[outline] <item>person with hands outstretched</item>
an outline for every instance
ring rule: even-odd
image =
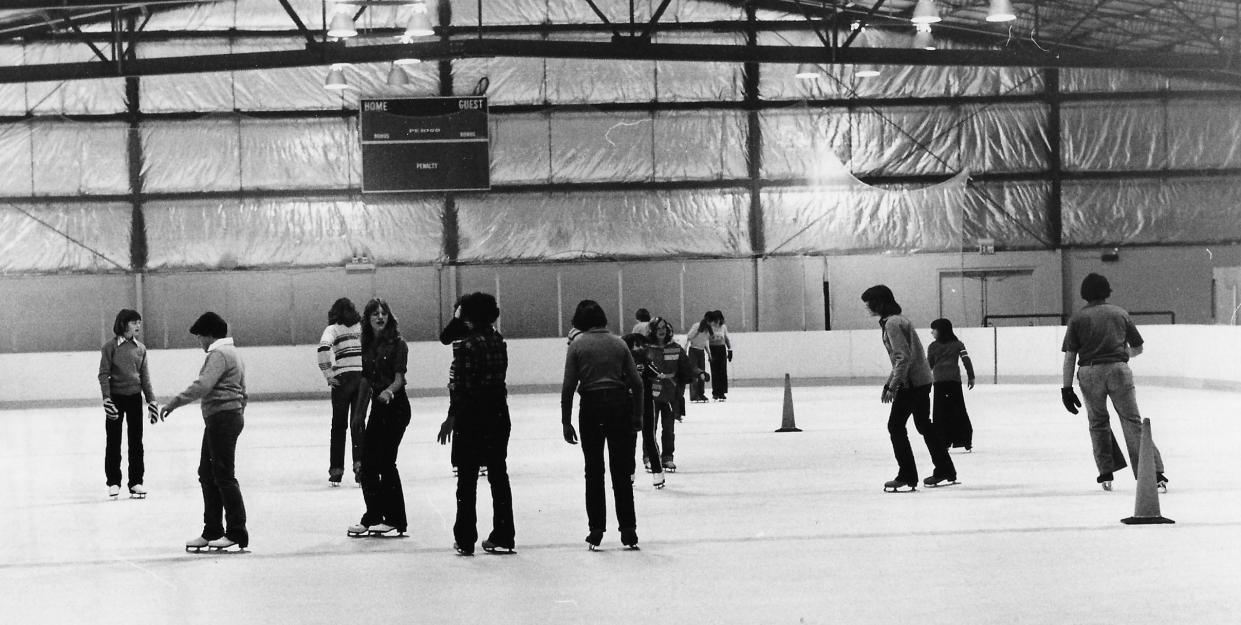
[[[449,414],[441,425],[437,438],[441,445],[451,443],[452,464],[457,467],[456,517],[453,529],[455,550],[462,555],[472,555],[478,535],[476,506],[477,486],[481,466],[488,467],[487,476],[492,496],[493,520],[491,533],[480,545],[488,553],[515,553],[515,536],[511,487],[507,470],[507,450],[511,427],[506,388],[507,347],[503,337],[493,326],[500,313],[495,297],[486,293],[476,292],[465,296],[458,303],[453,323],[461,322],[458,340],[453,341]]]
[[[1080,295],[1088,304],[1069,318],[1062,346],[1064,356],[1061,394],[1064,407],[1072,414],[1077,414],[1083,402],[1073,389],[1074,371],[1080,384],[1085,405],[1095,463],[1099,473],[1096,481],[1106,490],[1111,491],[1114,472],[1128,466],[1111,429],[1107,402],[1109,397],[1118,415],[1135,476],[1141,441],[1142,422],[1137,403],[1132,372],[1128,364],[1129,358],[1142,354],[1144,341],[1126,310],[1105,301],[1112,293],[1109,281],[1102,275],[1090,273],[1081,282]],[[1159,449],[1154,448],[1157,488],[1165,493],[1168,481]]]
[[[576,309],[571,325],[581,333],[569,345],[566,356],[561,401],[561,416],[563,437],[567,444],[578,444],[578,433],[572,425],[572,404],[575,391],[580,397],[579,418],[582,451],[585,465],[585,499],[589,530],[586,541],[592,551],[599,546],[606,528],[606,509],[604,448],[606,444],[617,519],[623,545],[636,550],[638,542],[631,476],[634,472],[636,435],[642,429],[643,401],[643,383],[629,349],[621,339],[608,331],[606,314],[595,300],[581,300]]]
[[[181,406],[201,400],[204,428],[198,472],[204,503],[204,526],[201,535],[185,543],[187,551],[222,550],[237,546],[244,550],[249,544],[246,512],[242,495],[235,473],[235,456],[237,441],[244,426],[244,412],[248,399],[245,383],[245,367],[237,353],[233,339],[228,337],[228,323],[214,312],[205,312],[191,327],[189,332],[195,335],[206,356],[197,379],[183,391],[167,402],[160,411],[160,421]]]
[[[113,324],[114,337],[102,345],[98,375],[105,414],[105,475],[109,497],[119,496],[122,477],[120,448],[122,424],[127,425],[128,463],[129,474],[128,487],[131,498],[145,498],[147,491],[144,485],[145,471],[143,437],[143,396],[147,399],[146,411],[158,410],[150,379],[146,347],[138,338],[142,330],[142,317],[136,310],[122,308],[116,316]]]

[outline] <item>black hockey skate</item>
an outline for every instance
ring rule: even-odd
[[[602,540],[603,532],[602,530],[591,530],[585,540],[588,545],[588,549],[591,551],[598,551]]]
[[[464,547],[459,544],[454,542],[453,547],[456,552],[459,556],[464,556],[469,557],[474,555],[474,551],[472,545],[468,547]]]
[[[481,546],[484,551],[490,554],[507,555],[516,554],[514,546],[508,545],[501,545],[488,539],[482,541]]]
[[[894,479],[884,483],[884,491],[891,493],[914,492],[916,491],[916,481],[906,481],[898,479]]]
[[[923,483],[927,488],[935,488],[960,484],[955,477],[949,477],[937,475],[933,475],[924,480]]]
[[[638,544],[639,540],[635,530],[631,529],[621,530],[621,543],[629,550],[639,550]]]

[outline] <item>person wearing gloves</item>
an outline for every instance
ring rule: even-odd
[[[617,519],[622,545],[636,550],[638,542],[631,476],[634,472],[636,434],[642,427],[644,388],[632,355],[624,342],[607,330],[608,320],[602,308],[593,300],[581,300],[576,309],[571,325],[581,332],[570,344],[567,350],[562,387],[561,414],[563,436],[567,444],[577,444],[577,433],[572,424],[572,402],[575,391],[580,395],[579,422],[585,467],[585,498],[589,529],[586,541],[592,551],[599,546],[606,528],[606,509],[604,447],[606,443]]]
[[[142,398],[146,398],[146,409],[158,411],[149,375],[146,346],[137,339],[142,329],[142,316],[133,309],[121,309],[116,316],[113,325],[114,337],[102,345],[98,375],[105,413],[105,428],[106,440],[104,469],[109,498],[119,496],[122,478],[120,450],[122,423],[128,428],[128,488],[131,498],[145,498],[147,491],[143,484],[145,475],[143,437],[144,408]]]
[[[1144,341],[1128,313],[1123,308],[1106,302],[1112,291],[1107,278],[1091,272],[1081,282],[1080,295],[1088,304],[1069,318],[1062,346],[1064,354],[1063,367],[1062,402],[1069,413],[1076,414],[1083,403],[1072,388],[1075,368],[1085,402],[1095,463],[1099,473],[1097,480],[1104,490],[1111,490],[1115,472],[1126,467],[1126,461],[1117,444],[1111,428],[1107,402],[1110,398],[1119,418],[1135,477],[1142,435],[1142,422],[1137,403],[1132,371],[1128,365],[1129,358],[1142,354]],[[1158,491],[1166,493],[1168,481],[1159,449],[1155,448],[1153,453]]]
[[[182,406],[201,399],[204,427],[198,472],[204,502],[203,529],[200,535],[186,543],[186,551],[245,549],[249,543],[246,512],[240,487],[235,475],[235,455],[238,438],[244,426],[244,411],[248,400],[245,382],[245,367],[236,350],[233,339],[228,337],[228,323],[217,314],[209,311],[201,315],[190,328],[190,333],[196,336],[206,356],[197,379],[167,403],[160,411],[161,420]]]
[[[907,431],[907,422],[912,414],[916,429],[923,437],[934,465],[933,474],[924,481],[925,486],[932,487],[957,484],[957,473],[951,458],[930,418],[930,394],[932,387],[932,373],[919,337],[911,322],[901,315],[902,309],[887,286],[877,284],[867,289],[861,296],[871,315],[879,317],[883,343],[892,364],[892,369],[882,390],[881,403],[892,405],[887,426],[898,466],[897,477],[885,483],[884,488],[886,492],[908,492],[917,489],[917,470]]]
[[[644,464],[655,476],[655,487],[661,489],[664,479],[657,467],[668,472],[676,472],[675,455],[675,429],[683,398],[680,390],[687,383],[712,381],[712,376],[693,365],[686,353],[673,339],[673,328],[667,320],[657,316],[649,325],[646,341],[648,345],[644,375],[650,399],[644,410],[645,417],[642,432],[644,456]],[[660,441],[663,447],[655,444],[655,433],[657,425],[662,428]]]

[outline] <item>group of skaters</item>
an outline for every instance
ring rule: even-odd
[[[881,402],[891,405],[887,426],[898,467],[897,477],[884,483],[885,492],[911,492],[918,486],[918,473],[906,427],[911,416],[928,449],[934,472],[922,481],[927,488],[959,484],[956,467],[948,451],[951,446],[972,450],[972,428],[964,405],[958,358],[964,364],[968,376],[967,389],[974,387],[974,372],[964,345],[955,335],[950,320],[937,318],[931,325],[934,342],[925,352],[917,333],[889,288],[881,284],[866,289],[860,296],[871,315],[879,318],[883,344],[893,365],[881,392]],[[1061,396],[1064,407],[1074,415],[1083,404],[1073,388],[1074,372],[1085,399],[1090,436],[1100,486],[1110,492],[1115,472],[1128,466],[1111,428],[1107,403],[1109,398],[1118,415],[1135,477],[1142,438],[1142,426],[1129,359],[1142,353],[1144,341],[1126,310],[1106,301],[1112,293],[1108,279],[1092,272],[1083,279],[1079,292],[1086,305],[1069,317],[1062,345],[1064,356]],[[1166,493],[1168,482],[1160,453],[1153,448],[1157,490]],[[932,388],[935,399],[933,420],[931,409]]]
[[[639,309],[635,329],[622,337],[611,334],[603,308],[593,300],[581,300],[573,316],[561,393],[561,421],[565,443],[582,446],[589,548],[598,548],[606,531],[605,463],[610,469],[615,512],[622,545],[632,549],[639,547],[633,497],[637,433],[641,432],[644,463],[658,489],[665,485],[664,473],[675,471],[675,424],[684,414],[684,388],[725,377],[732,352],[722,314],[713,310],[691,329],[688,352],[675,342],[670,322]],[[102,346],[99,375],[106,420],[105,474],[110,498],[119,496],[121,423],[128,425],[129,494],[137,499],[145,496],[142,433],[144,418],[157,424],[179,407],[200,400],[204,423],[198,473],[204,504],[202,533],[185,544],[188,551],[244,550],[249,543],[244,502],[235,473],[235,452],[247,402],[245,371],[224,319],[214,312],[203,313],[189,328],[206,354],[197,379],[161,407],[153,394],[139,312],[125,308],[116,315],[113,338]],[[360,315],[349,299],[334,302],[318,351],[319,365],[332,392],[329,484],[338,485],[343,480],[346,431],[351,432],[353,476],[362,486],[365,512],[346,532],[353,536],[403,536],[408,526],[396,453],[412,415],[405,388],[409,350],[387,301],[373,297]],[[440,338],[453,352],[449,375],[449,409],[436,439],[449,445],[457,479],[454,548],[460,555],[473,555],[478,537],[476,511],[477,481],[484,466],[493,501],[492,530],[480,547],[493,554],[515,552],[512,493],[506,464],[511,422],[507,400],[507,345],[495,326],[500,312],[495,296],[477,291],[460,298]],[[935,469],[922,483],[931,488],[959,483],[949,447],[972,449],[972,430],[964,405],[958,360],[967,368],[966,388],[974,388],[974,372],[966,350],[946,318],[932,322],[933,344],[926,351],[888,286],[875,285],[860,297],[872,315],[879,318],[882,341],[893,365],[881,392],[881,402],[891,404],[888,429],[899,473],[883,487],[891,493],[916,490],[918,474],[906,427],[911,416],[929,451]],[[1119,415],[1130,459],[1138,458],[1142,427],[1128,359],[1142,352],[1143,340],[1125,309],[1105,302],[1112,292],[1106,277],[1092,273],[1083,280],[1080,294],[1088,304],[1069,319],[1064,339],[1062,404],[1074,415],[1083,404],[1073,389],[1074,371],[1084,396],[1099,485],[1110,491],[1114,473],[1128,466],[1109,425],[1108,398]],[[1153,454],[1159,490],[1165,492],[1168,483],[1158,449]],[[578,428],[572,424],[573,394],[579,395]],[[711,373],[700,364],[710,353]],[[715,394],[725,400],[726,384]]]

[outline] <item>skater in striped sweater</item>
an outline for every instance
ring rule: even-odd
[[[328,311],[328,325],[323,332],[317,352],[318,365],[330,388],[332,413],[329,457],[329,482],[331,486],[339,486],[344,472],[344,447],[347,428],[352,439],[351,458],[355,482],[360,482],[360,473],[363,423],[354,407],[357,401],[362,374],[360,316],[351,300],[347,298],[339,298]]]

